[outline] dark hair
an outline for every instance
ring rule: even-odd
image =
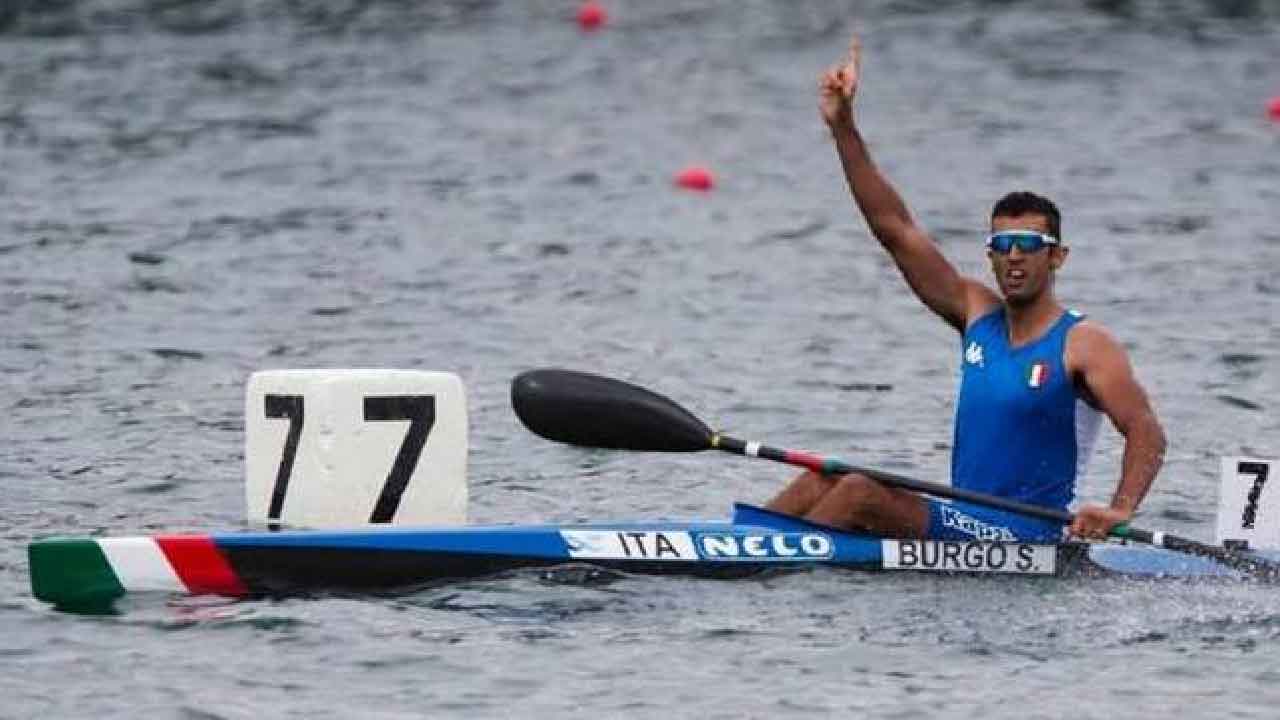
[[[1037,214],[1046,218],[1050,234],[1061,240],[1061,217],[1057,206],[1047,198],[1028,191],[1015,191],[1007,194],[996,203],[992,211],[992,219],[999,217],[1010,217],[1028,214]]]

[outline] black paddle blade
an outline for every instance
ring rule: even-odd
[[[651,451],[688,452],[705,450],[711,447],[712,431],[696,417],[670,399],[641,387],[618,380],[582,372],[559,369],[536,369],[519,374],[512,382],[512,404],[518,417],[529,430],[547,439],[568,444],[600,448]]]

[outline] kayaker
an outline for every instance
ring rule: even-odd
[[[956,409],[951,485],[1063,510],[1072,500],[1103,414],[1125,437],[1120,481],[1108,505],[1086,504],[1078,509],[1069,533],[1077,537],[1102,538],[1117,524],[1129,522],[1162,465],[1167,439],[1143,388],[1134,375],[1126,350],[1105,327],[1064,307],[1054,294],[1054,276],[1068,258],[1058,208],[1048,199],[1029,192],[1011,192],[994,205],[986,247],[998,291],[957,271],[910,213],[899,195],[873,163],[856,123],[852,105],[860,82],[861,47],[855,36],[846,59],[820,78],[820,111],[831,132],[851,192],[874,237],[886,248],[919,300],[961,334],[962,380]],[[1063,529],[1053,523],[963,502],[945,502],[884,485],[861,475],[827,476],[807,472],[797,477],[770,502],[769,508],[826,525],[871,531],[885,536],[964,540],[1051,541],[1061,538]]]

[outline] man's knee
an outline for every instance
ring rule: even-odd
[[[882,499],[885,489],[883,485],[864,475],[856,473],[851,473],[835,478],[832,491],[839,493],[841,497],[860,506],[875,504],[878,500]]]

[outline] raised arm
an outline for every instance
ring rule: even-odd
[[[823,117],[832,133],[850,190],[872,233],[893,258],[913,292],[933,311],[958,330],[963,331],[969,319],[999,301],[998,296],[981,284],[960,274],[913,218],[900,196],[874,164],[854,120],[852,105],[860,77],[861,47],[856,37],[852,40],[847,61],[824,72],[820,82],[820,107]]]
[[[1085,320],[1072,328],[1068,337],[1065,359],[1067,369],[1083,384],[1091,401],[1106,415],[1125,439],[1121,475],[1109,506],[1089,505],[1081,507],[1071,528],[1073,534],[1083,537],[1105,537],[1115,524],[1129,521],[1149,489],[1162,464],[1166,447],[1166,437],[1144,390],[1135,377],[1126,352],[1116,339],[1100,326]]]

